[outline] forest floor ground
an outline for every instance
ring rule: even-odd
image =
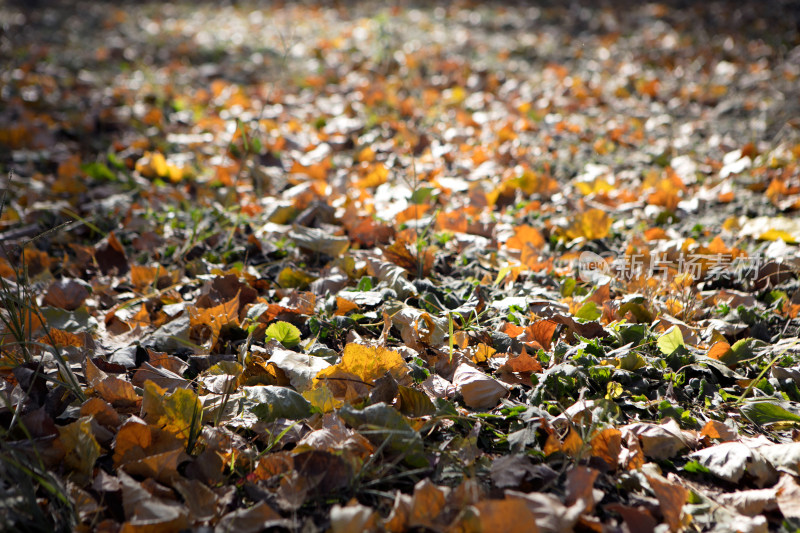
[[[0,530],[199,531],[619,531],[796,531],[800,526],[800,252],[800,10],[794,2],[698,2],[392,3],[58,2],[0,4],[0,170],[4,181],[0,227]]]

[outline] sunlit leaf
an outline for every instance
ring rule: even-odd
[[[267,327],[265,334],[268,338],[275,339],[288,348],[293,347],[300,343],[301,334],[299,329],[292,324],[282,321],[274,323]]]
[[[672,326],[657,339],[657,345],[662,354],[666,355],[670,355],[684,346],[684,340],[680,329],[676,326]]]

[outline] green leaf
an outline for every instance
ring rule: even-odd
[[[590,301],[583,304],[581,308],[575,313],[575,317],[590,321],[596,320],[602,316],[602,312],[597,308],[597,303]]]
[[[431,415],[435,413],[436,409],[430,399],[425,393],[413,388],[400,385],[398,388],[400,401],[399,410],[407,416],[416,417]]]
[[[267,328],[265,333],[267,338],[274,339],[282,343],[285,347],[290,348],[299,344],[301,335],[300,330],[295,326],[287,322],[279,321],[272,324]]]
[[[431,187],[420,187],[413,191],[410,198],[410,202],[414,204],[420,204],[424,203],[434,195],[435,189]]]
[[[672,326],[663,334],[657,339],[657,346],[664,355],[670,355],[685,345],[681,330],[676,326]]]
[[[800,414],[788,410],[777,403],[766,401],[746,403],[740,407],[741,413],[757,425],[769,425],[779,423],[788,423],[795,424],[800,423]]]
[[[404,462],[415,467],[423,467],[428,466],[429,462],[424,454],[423,441],[418,432],[411,428],[405,418],[395,409],[384,403],[378,403],[360,410],[356,409],[346,404],[340,409],[339,414],[348,425],[355,428],[377,445],[385,445],[387,450],[403,457]]]
[[[101,162],[93,162],[82,165],[82,170],[91,177],[100,181],[116,181],[116,176],[108,167],[108,166]]]
[[[642,302],[630,301],[621,305],[617,312],[618,316],[623,317],[628,313],[632,314],[639,323],[651,323],[654,319],[654,315],[646,307]]]
[[[576,280],[573,278],[567,278],[563,281],[560,292],[562,297],[568,297],[572,295],[574,291],[577,284]]]
[[[731,346],[730,351],[720,358],[720,360],[727,364],[739,363],[756,357],[756,349],[766,345],[766,343],[753,338],[746,338],[738,341]]]
[[[244,401],[244,408],[262,420],[269,422],[279,418],[298,420],[311,415],[311,404],[297,392],[285,387],[269,385],[243,387],[245,396]]]
[[[708,468],[697,461],[693,459],[684,465],[683,470],[692,473],[705,474],[712,472]]]
[[[618,367],[623,370],[630,371],[634,371],[646,366],[646,361],[638,352],[630,351],[625,355],[618,358]]]
[[[72,311],[53,307],[44,307],[40,308],[41,314],[49,327],[75,333],[83,331],[94,331],[98,326],[97,320],[90,314],[86,306],[82,306]]]

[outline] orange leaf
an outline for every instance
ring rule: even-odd
[[[720,341],[712,345],[707,354],[712,359],[720,360],[724,357],[731,352],[731,348],[730,344],[724,341]]]
[[[583,440],[576,430],[571,427],[562,445],[562,450],[568,455],[572,457],[577,457],[584,444]]]
[[[646,241],[663,240],[669,238],[666,232],[663,228],[657,227],[647,229],[644,233],[644,237]]]
[[[515,228],[515,235],[506,242],[506,247],[510,249],[523,250],[526,245],[532,246],[535,248],[539,248],[544,245],[544,238],[538,230],[528,225],[523,225]]]
[[[525,329],[525,333],[519,340],[525,343],[535,342],[542,346],[545,351],[549,351],[551,349],[553,338],[558,327],[558,323],[552,320],[546,319],[542,319],[530,325]]]
[[[701,430],[700,435],[706,437],[713,439],[718,439],[724,441],[731,441],[738,438],[736,431],[735,431],[720,421],[714,420],[709,420]]]
[[[507,372],[522,373],[541,372],[543,369],[540,363],[535,357],[531,357],[527,352],[526,346],[523,349],[520,355],[515,357],[509,357],[507,361],[498,369],[498,372]]]
[[[437,229],[442,230],[449,230],[454,232],[467,233],[468,231],[468,223],[466,213],[460,209],[455,211],[441,212],[437,217]]]
[[[522,499],[507,499],[503,500],[486,500],[476,503],[475,507],[478,511],[480,523],[480,531],[491,532],[518,533],[535,533],[539,531],[535,521],[536,517],[528,507],[527,503]]]
[[[141,291],[154,283],[155,280],[160,268],[136,265],[131,265],[131,281],[134,287],[137,291]]]
[[[615,428],[607,428],[596,433],[592,438],[590,442],[593,456],[603,459],[609,466],[611,470],[616,470],[619,464],[619,455],[621,451],[621,432]]]
[[[546,457],[554,453],[559,452],[563,449],[559,437],[554,433],[550,433],[547,438],[547,439],[543,448],[543,452]]]
[[[350,301],[340,297],[337,297],[336,300],[337,309],[335,313],[336,316],[342,316],[353,310],[358,309],[358,305]]]
[[[213,307],[207,308],[198,308],[195,306],[188,306],[188,310],[191,330],[190,331],[191,338],[199,342],[208,342],[211,348],[215,345],[222,327],[229,324],[238,324],[239,294],[233,299]]]

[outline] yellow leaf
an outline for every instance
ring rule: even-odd
[[[284,288],[297,288],[302,289],[308,286],[316,278],[298,269],[294,269],[290,267],[285,267],[279,274],[277,279],[278,285]]]
[[[794,244],[797,242],[793,235],[787,232],[782,230],[771,229],[759,235],[759,240],[775,241],[780,239],[789,244]]]
[[[155,385],[151,380],[144,383],[144,399],[142,405],[142,413],[145,420],[158,426],[182,440],[186,443],[199,427],[202,416],[202,404],[195,393],[187,389],[177,389],[170,394],[165,394],[167,390]]]
[[[302,393],[302,396],[311,403],[312,407],[324,413],[328,413],[343,405],[342,401],[334,397],[328,386],[321,382],[316,388],[308,390]]]
[[[490,346],[489,346],[484,343],[479,343],[476,350],[475,354],[472,358],[472,361],[476,363],[484,362],[495,354],[496,350]]]
[[[360,151],[357,158],[358,162],[370,162],[374,161],[376,153],[368,146]]]
[[[571,240],[582,237],[591,240],[605,238],[609,233],[612,223],[612,219],[606,212],[595,208],[579,214],[575,217],[570,225],[564,232],[566,237]]]
[[[66,467],[72,470],[78,481],[90,481],[95,461],[100,457],[100,446],[93,435],[91,427],[91,417],[83,417],[75,422],[58,428],[59,434],[58,443],[65,453],[64,462]]]
[[[157,176],[164,177],[168,175],[169,171],[165,157],[159,152],[155,152],[157,153],[152,154],[150,166]]]
[[[322,371],[327,377],[334,369],[353,374],[365,383],[372,384],[375,380],[388,372],[401,384],[408,384],[411,380],[408,374],[409,369],[402,357],[398,352],[385,348],[364,346],[359,344],[351,343],[345,347],[340,363]],[[317,381],[322,377],[318,374]]]

